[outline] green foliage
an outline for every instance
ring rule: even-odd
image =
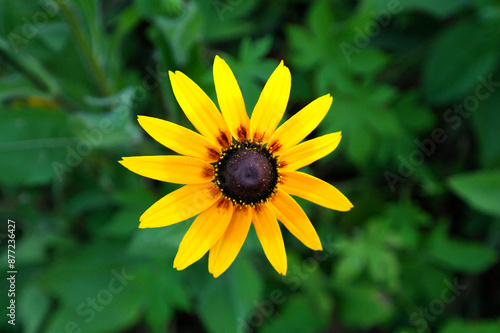
[[[434,229],[428,240],[427,248],[431,256],[440,261],[445,265],[455,270],[474,274],[481,272],[488,268],[497,261],[497,256],[495,251],[477,243],[459,240],[450,240],[447,236],[447,229],[442,225]]]
[[[486,333],[495,332],[500,329],[500,321],[491,321],[473,322],[469,322],[462,320],[454,319],[445,325],[443,329],[438,332],[441,333],[451,333],[459,331],[465,333]]]
[[[380,290],[370,285],[356,284],[344,286],[339,292],[338,290],[339,315],[342,320],[347,326],[362,327],[369,327],[381,324],[389,319],[394,310],[393,305]]]
[[[498,293],[500,234],[500,46],[500,6],[497,1],[379,0],[346,1],[172,0],[99,1],[73,0],[21,1],[0,0],[0,210],[2,218],[16,221],[16,326],[9,324],[3,311],[0,332],[216,332],[382,332],[499,333],[500,297]],[[251,112],[268,77],[282,59],[292,72],[292,89],[285,120],[320,95],[332,94],[333,106],[313,136],[342,130],[342,140],[336,152],[307,167],[307,171],[338,187],[354,204],[353,210],[344,214],[298,200],[319,233],[325,251],[315,252],[305,247],[283,227],[288,263],[288,275],[280,277],[266,260],[253,227],[235,263],[217,280],[207,272],[206,257],[180,273],[171,267],[174,256],[193,219],[164,228],[138,229],[140,215],[157,200],[180,186],[148,180],[130,172],[116,162],[123,156],[173,154],[152,139],[138,126],[136,115],[159,117],[192,128],[175,100],[167,72],[180,70],[200,85],[217,104],[211,67],[216,54],[224,58],[233,70],[244,95],[247,111]],[[0,231],[0,267],[7,273],[7,223]],[[7,295],[10,286],[5,279],[0,283],[0,295]],[[7,309],[9,298],[1,297],[0,306]]]
[[[68,116],[60,110],[50,110],[30,108],[21,108],[13,110],[3,110],[0,114],[0,139],[5,143],[2,148],[3,157],[0,163],[0,181],[5,184],[35,185],[49,182],[55,177],[54,166],[65,162],[66,155],[68,154],[67,149],[74,149],[77,141],[70,133],[67,128]]]
[[[498,203],[500,202],[500,170],[488,170],[486,171],[480,171],[469,174],[457,175],[453,176],[449,181],[451,187],[461,198],[475,208],[483,212],[500,216],[500,207]]]
[[[496,44],[489,41],[500,38],[496,23],[468,21],[459,22],[436,37],[435,44],[431,50],[424,68],[424,91],[428,99],[433,103],[438,104],[447,103],[464,97],[478,84],[477,79],[492,72],[497,65],[497,61],[500,56],[500,47]]]

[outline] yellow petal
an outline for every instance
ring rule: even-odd
[[[282,118],[286,108],[290,94],[291,82],[291,77],[289,69],[285,66],[282,61],[272,74],[265,85],[261,94],[253,111],[250,122],[250,137],[257,141],[267,141],[271,137]]]
[[[277,219],[281,221],[290,232],[305,245],[314,250],[322,250],[321,242],[314,227],[305,213],[297,202],[289,195],[282,190],[278,190],[277,194],[273,198],[272,203],[272,207]]]
[[[221,198],[216,203],[197,217],[183,238],[180,245],[176,256],[174,260],[174,269],[182,270],[198,260],[222,237],[228,226],[233,213],[233,205],[229,199]]]
[[[220,148],[205,137],[184,127],[171,122],[152,117],[142,116],[138,116],[138,122],[150,136],[166,147],[182,155],[185,155],[202,159],[209,162],[216,162],[220,157]]]
[[[272,152],[276,154],[281,152],[285,152],[300,142],[316,128],[326,115],[332,103],[332,97],[328,94],[313,101],[293,116],[277,129],[271,137],[269,141],[269,147]]]
[[[317,178],[301,172],[293,171],[291,172],[281,172],[283,182],[280,186],[280,189],[288,193],[302,198],[327,208],[342,211],[349,211],[353,206],[349,200],[337,189],[323,180]]]
[[[332,152],[338,145],[341,139],[341,132],[337,132],[329,134],[310,140],[304,142],[288,150],[280,156],[281,168],[282,171],[295,171],[316,161],[317,160],[322,158]]]
[[[118,162],[128,169],[142,176],[161,181],[180,184],[204,183],[210,181],[214,178],[214,170],[212,165],[200,159],[191,157],[175,156],[149,156],[127,157],[123,157],[123,160]]]
[[[221,192],[215,184],[209,182],[202,184],[190,184],[172,192],[162,198],[145,211],[140,218],[140,223],[139,228],[153,228],[171,225],[185,220],[199,214],[207,209],[215,203],[221,196]]]
[[[215,85],[219,106],[223,116],[234,138],[239,139],[246,139],[249,134],[249,127],[250,121],[245,106],[244,100],[239,86],[232,71],[225,61],[218,56],[215,56],[213,71]]]
[[[287,267],[287,259],[283,240],[279,225],[272,210],[268,205],[265,204],[255,207],[253,217],[253,222],[256,232],[265,254],[268,259],[277,272],[283,275],[286,275]]]
[[[213,102],[198,85],[181,72],[169,72],[172,88],[175,96],[180,106],[195,128],[203,135],[221,147],[228,147],[231,142],[231,136],[226,124],[221,114],[218,110]]]
[[[209,272],[216,278],[226,271],[235,259],[239,252],[247,236],[250,227],[252,216],[252,212],[250,208],[242,208],[240,209],[234,209],[233,215],[230,223],[224,234],[210,250],[209,255]]]

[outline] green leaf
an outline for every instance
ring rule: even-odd
[[[168,323],[171,319],[176,309],[187,311],[190,306],[190,300],[186,291],[183,285],[183,278],[181,274],[177,274],[177,272],[173,272],[171,265],[165,264],[165,260],[160,260],[149,263],[142,272],[143,275],[139,277],[147,289],[145,301],[147,305],[146,320],[155,333],[166,332]],[[151,274],[151,270],[156,273]]]
[[[367,224],[366,229],[359,234],[353,239],[345,239],[339,243],[339,252],[341,255],[340,261],[336,267],[334,278],[334,283],[346,283],[356,278],[366,269],[374,282],[386,284],[389,288],[395,288],[399,283],[399,276],[400,266],[394,248],[401,246],[401,241],[398,235],[394,234],[386,220],[382,218],[372,220]]]
[[[266,36],[259,39],[253,40],[249,38],[245,38],[241,41],[238,52],[238,57],[234,58],[228,55],[223,56],[234,73],[243,95],[246,107],[248,113],[250,113],[256,103],[265,83],[277,65],[276,61],[266,58],[272,46],[273,41],[271,36]]]
[[[428,302],[432,300],[443,291],[446,286],[446,281],[452,281],[452,277],[439,266],[434,263],[426,257],[415,255],[415,253],[409,253],[401,260],[402,264],[401,283],[405,288],[405,293],[409,298],[423,302]],[[425,280],[420,277],[425,275]]]
[[[129,250],[131,254],[155,258],[168,258],[168,260],[172,260],[182,239],[190,226],[194,218],[192,219],[163,228],[157,228],[139,229],[133,234],[133,238],[130,242],[129,246]],[[137,220],[135,220],[136,227],[137,229]]]
[[[202,30],[202,18],[199,10],[195,3],[190,3],[185,9],[181,16],[174,18],[169,18],[157,16],[154,21],[155,25],[160,32],[162,37],[166,40],[169,45],[175,62],[177,66],[184,66],[190,59],[190,54],[193,47]]]
[[[431,220],[430,216],[411,202],[399,202],[396,204],[390,204],[384,215],[385,218],[398,236],[401,240],[401,246],[405,248],[416,249],[420,242],[422,236],[419,227],[429,225]]]
[[[92,150],[106,148],[115,147],[122,144],[136,142],[140,139],[141,133],[137,124],[130,116],[131,110],[130,106],[134,99],[134,92],[130,89],[108,98],[87,98],[87,103],[100,107],[109,107],[111,111],[104,113],[79,112],[72,115],[70,121],[74,128],[74,131],[79,134],[79,139],[82,145],[90,146]]]
[[[47,48],[55,53],[59,53],[70,36],[69,32],[66,25],[61,22],[54,22],[56,23],[51,23],[41,27],[39,33],[39,37],[42,42]]]
[[[9,43],[4,39],[0,37],[0,57],[4,57],[6,59],[16,68],[23,72],[24,75],[31,80],[36,85],[45,92],[49,93],[54,96],[60,94],[60,88],[58,83],[54,77],[44,68],[38,59],[31,55],[23,52],[19,52],[14,43]]]
[[[17,73],[10,76],[0,77],[0,103],[11,100],[16,99],[20,99],[35,95],[39,96],[43,94],[40,90],[35,87],[27,78]]]
[[[500,50],[495,43],[490,42],[499,38],[499,32],[496,25],[492,26],[470,21],[461,21],[438,35],[424,65],[424,91],[429,101],[438,106],[466,96],[473,88],[479,84],[478,77],[486,75],[492,72],[497,64],[500,54]]]
[[[386,322],[390,318],[394,311],[394,306],[391,300],[379,290],[371,286],[363,284],[347,285],[343,284],[336,287],[338,313],[342,321],[348,326],[366,328]]]
[[[500,216],[500,170],[481,171],[477,171],[472,173],[456,175],[449,179],[449,184],[452,190],[472,207],[485,213]]]
[[[48,326],[47,332],[63,332],[68,322],[72,322],[84,332],[105,332],[120,331],[133,324],[138,320],[146,294],[144,289],[150,287],[152,283],[143,283],[144,277],[151,277],[151,269],[135,265],[124,253],[124,247],[119,244],[108,243],[93,243],[84,248],[77,248],[50,266],[41,277],[41,285],[49,292],[57,297],[59,306]]]
[[[492,249],[485,246],[479,243],[457,239],[449,239],[447,233],[447,229],[445,225],[438,225],[429,237],[426,248],[430,255],[441,263],[455,270],[472,274],[477,274],[486,270],[498,261],[497,253]]]
[[[52,110],[28,108],[21,109],[6,109],[0,111],[0,151],[2,155],[0,162],[0,182],[7,184],[34,185],[48,183],[57,176],[61,177],[65,173],[71,170],[77,161],[82,161],[83,157],[74,149],[78,141],[71,133],[68,128],[68,116],[59,110]],[[68,165],[67,160],[71,151],[75,159]]]
[[[50,308],[50,301],[47,295],[36,285],[31,284],[28,286],[24,287],[21,295],[19,298],[19,318],[22,323],[24,333],[32,333],[41,332],[40,327],[45,319]]]
[[[197,0],[195,1],[203,15],[203,36],[206,41],[215,42],[219,42],[231,40],[238,40],[245,36],[250,36],[258,26],[251,15],[255,10],[260,1],[256,0],[237,1],[217,0],[211,1]]]
[[[498,130],[500,127],[500,112],[498,112],[498,105],[500,105],[500,91],[496,91],[480,104],[478,110],[472,114],[471,118],[474,125],[475,134],[478,140],[480,156],[480,159],[483,167],[490,168],[500,168],[500,140],[498,140]]]
[[[26,31],[33,32],[27,28],[32,26],[19,23],[23,22],[22,18],[32,17],[33,13],[39,8],[39,4],[35,2],[20,3],[19,1],[0,1],[0,36],[7,36],[7,38],[14,33],[21,36],[24,34],[26,35]]]
[[[249,313],[258,302],[261,296],[262,290],[262,282],[253,267],[243,258],[238,258],[227,271],[221,277],[214,279],[200,291],[198,311],[201,319],[209,331],[214,333],[225,332],[237,332],[245,322]]]
[[[262,333],[284,332],[311,333],[323,331],[328,324],[329,316],[318,316],[318,305],[311,301],[306,295],[293,295],[292,297],[288,298],[277,315],[273,313],[278,309],[274,309],[268,316],[273,318],[264,318],[264,322],[269,323],[262,328]]]

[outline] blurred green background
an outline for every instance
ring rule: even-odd
[[[362,1],[244,0],[115,0],[33,1],[1,0],[0,5],[0,182],[2,227],[0,231],[2,279],[0,332],[91,332],[379,332],[500,333],[500,66],[500,0],[366,0]],[[300,201],[321,236],[325,251],[314,253],[283,230],[289,263],[287,277],[278,276],[266,259],[253,229],[234,265],[217,280],[208,273],[206,257],[180,273],[171,267],[178,246],[191,221],[160,229],[137,229],[139,216],[154,202],[178,186],[153,181],[131,173],[116,162],[123,156],[171,154],[146,134],[136,123],[136,115],[150,115],[191,127],[172,95],[168,70],[183,70],[216,101],[212,73],[213,58],[218,54],[228,62],[240,83],[248,110],[252,109],[266,80],[282,58],[292,71],[292,91],[285,119],[317,97],[330,92],[334,98],[333,107],[314,135],[343,131],[343,138],[337,151],[306,169],[338,187],[354,203],[354,210],[343,214]],[[8,219],[16,221],[16,326],[9,325],[5,314],[8,303],[7,259]]]

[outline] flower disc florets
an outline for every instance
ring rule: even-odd
[[[246,140],[244,141],[235,141],[227,148],[222,151],[221,158],[215,164],[215,176],[214,181],[220,189],[223,195],[234,203],[243,206],[249,205],[253,206],[267,202],[276,192],[278,182],[280,178],[278,170],[279,166],[278,158],[268,151],[267,145]]]

